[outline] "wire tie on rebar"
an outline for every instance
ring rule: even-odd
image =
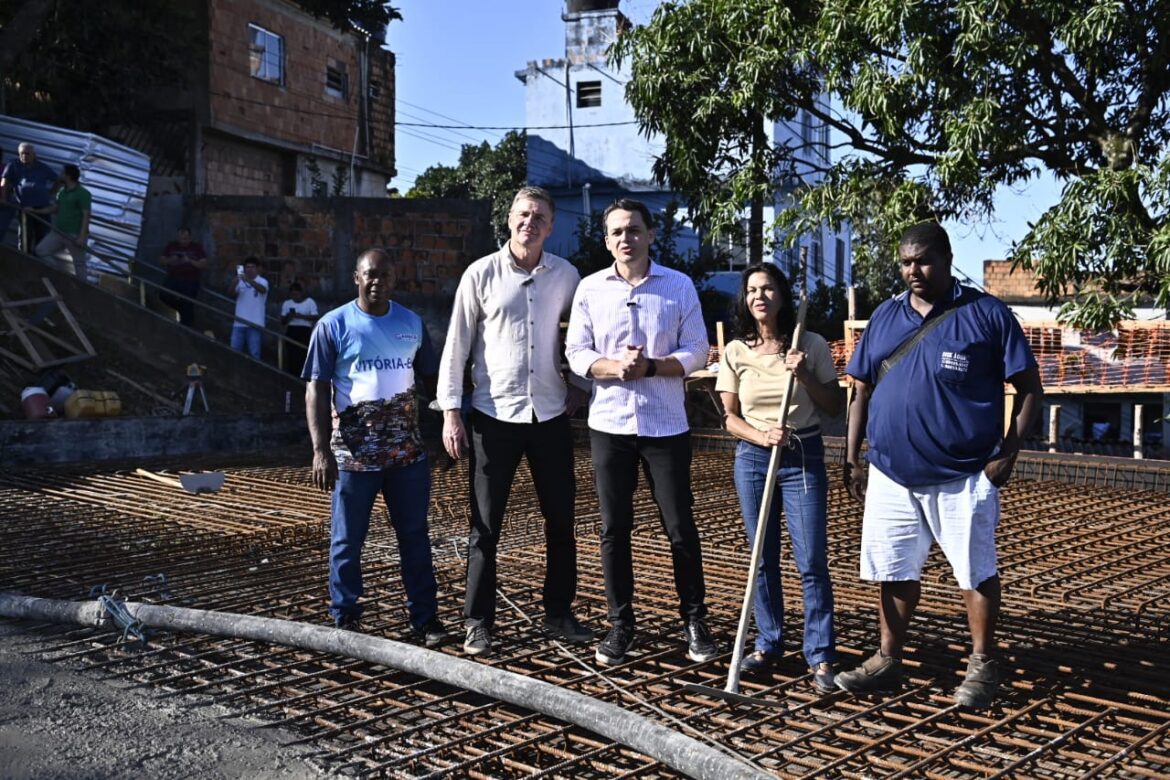
[[[156,575],[146,575],[143,579],[143,583],[147,585],[158,585],[157,590],[159,597],[163,602],[174,599],[173,593],[169,589],[166,574],[161,572]]]
[[[130,614],[120,593],[115,589],[111,589],[106,585],[91,587],[90,596],[96,598],[104,613],[118,626],[122,628],[121,643],[128,643],[131,639],[136,640],[145,647],[147,643],[147,633],[145,625]]]

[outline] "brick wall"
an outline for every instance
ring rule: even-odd
[[[284,0],[210,0],[209,105],[212,126],[266,136],[305,146],[316,144],[336,150],[350,150],[359,113],[359,37],[342,33]],[[372,117],[376,109],[387,117],[392,131],[375,133],[379,145],[370,150],[370,157],[393,163],[393,58],[370,43],[371,77],[380,80],[380,95],[371,105]],[[250,75],[249,22],[284,38],[284,84],[275,84]],[[325,94],[326,66],[331,58],[345,65],[350,84],[348,100]]]
[[[259,196],[291,194],[296,183],[287,181],[287,154],[268,148],[236,141],[227,137],[207,134],[204,138],[202,161],[205,192],[212,194],[254,195]]]
[[[388,169],[393,169],[395,165],[394,149],[395,99],[395,56],[390,52],[371,46],[370,55],[370,81],[371,91],[369,104],[370,147],[368,155],[372,162]]]
[[[1037,290],[1035,277],[1032,272],[1019,268],[1012,270],[1012,262],[1004,260],[985,260],[983,266],[983,287],[990,293],[1003,300],[1014,302],[1034,301],[1041,302],[1045,297]]]
[[[213,289],[225,290],[237,264],[250,254],[259,257],[263,274],[274,287],[269,297],[270,308],[279,305],[292,281],[300,281],[320,303],[331,305],[353,298],[352,274],[356,255],[370,247],[385,247],[397,261],[399,295],[423,299],[450,297],[468,263],[495,249],[490,227],[490,204],[486,201],[369,198],[339,199],[218,197],[209,195],[194,202],[189,224],[212,258],[205,280]]]

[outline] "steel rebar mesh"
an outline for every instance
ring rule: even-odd
[[[1161,777],[1170,772],[1170,518],[1164,494],[1046,481],[1013,482],[1004,492],[999,548],[1006,603],[999,634],[1007,680],[1000,703],[985,713],[952,707],[949,695],[963,674],[967,631],[959,595],[944,559],[931,555],[906,657],[909,679],[900,694],[873,698],[814,694],[801,654],[800,581],[787,553],[783,565],[789,651],[779,671],[765,679],[744,677],[742,687],[760,703],[750,707],[686,690],[684,682],[722,688],[729,654],[700,665],[685,658],[667,545],[646,485],[639,487],[634,540],[639,642],[630,662],[599,677],[592,668],[592,644],[565,653],[540,632],[543,525],[526,466],[519,469],[500,553],[501,599],[495,634],[496,654],[483,661],[613,701],[653,718],[696,730],[782,776],[825,774],[852,777]],[[17,472],[0,476],[0,513],[6,542],[0,555],[0,588],[51,598],[83,599],[94,585],[107,585],[136,600],[325,623],[329,498],[310,489],[305,465],[253,460],[232,470],[221,494],[191,496],[125,473],[107,470]],[[462,690],[366,663],[239,640],[160,634],[145,649],[124,646],[112,632],[70,628],[56,635],[54,656],[168,691],[198,692],[295,730],[340,768],[374,776],[553,777],[671,776],[666,768],[582,729]],[[693,475],[696,516],[703,539],[711,626],[727,649],[735,630],[748,552],[731,478],[731,452],[715,438],[697,442]],[[856,580],[861,508],[834,486],[828,521],[842,666],[858,663],[876,643],[876,588]],[[434,471],[431,523],[442,619],[453,629],[461,624],[467,512],[466,466]],[[397,640],[409,638],[394,537],[383,509],[377,508],[365,557],[365,631]],[[605,597],[596,541],[598,518],[587,449],[577,450],[579,575],[578,615],[599,633],[605,628]]]

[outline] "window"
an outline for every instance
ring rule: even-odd
[[[325,83],[325,93],[330,96],[344,100],[348,100],[348,76],[346,63],[330,58],[326,66]]]
[[[250,71],[252,76],[275,84],[284,85],[284,42],[282,37],[254,24],[249,24]]]
[[[578,82],[576,90],[577,98],[577,107],[582,108],[599,107],[601,104],[601,81],[594,81],[592,82]]]

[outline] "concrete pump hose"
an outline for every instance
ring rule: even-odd
[[[612,704],[535,679],[416,646],[349,631],[272,618],[126,602],[124,606],[142,625],[167,630],[252,640],[343,656],[386,666],[511,703],[584,728],[629,747],[688,776],[705,780],[724,780],[775,777],[757,766]],[[103,608],[95,601],[71,602],[0,593],[0,616],[49,622],[97,626],[104,622]]]

